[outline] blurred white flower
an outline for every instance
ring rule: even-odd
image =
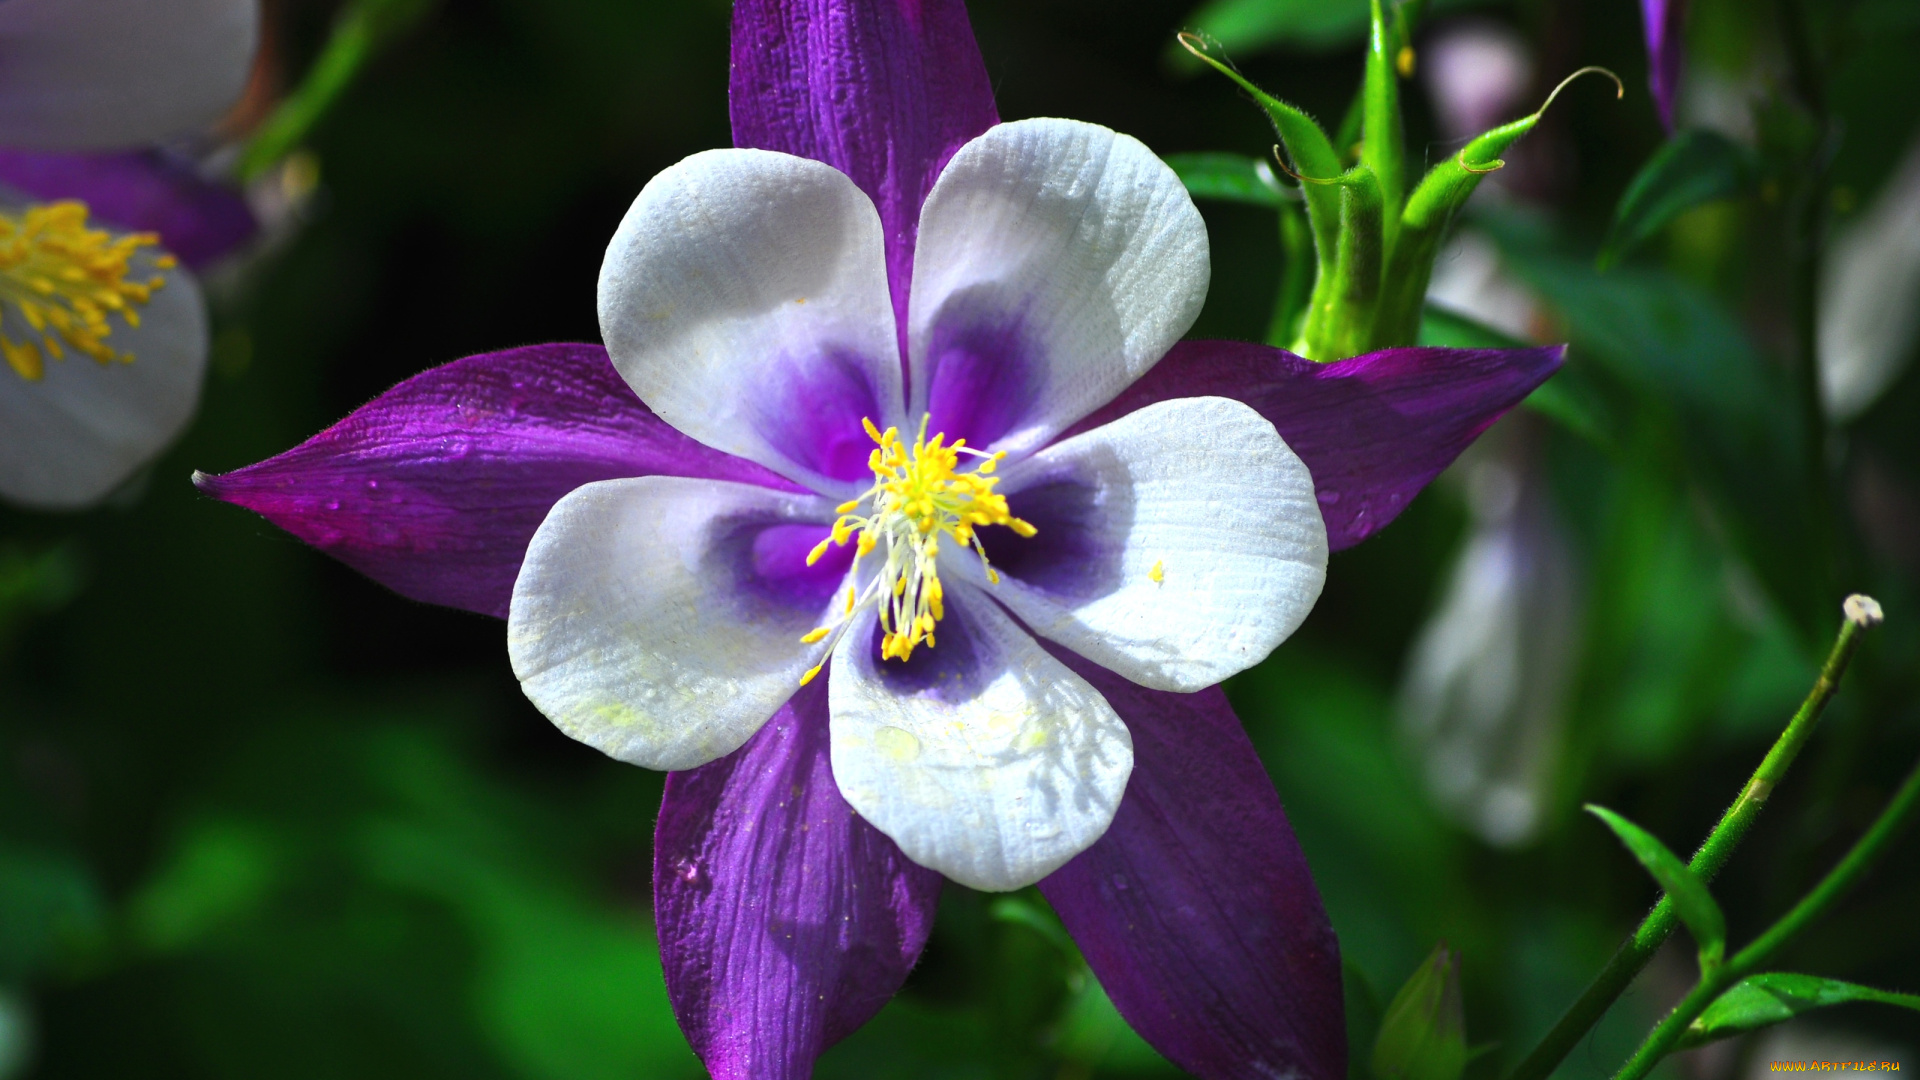
[[[1819,300],[1818,352],[1824,403],[1830,417],[1843,422],[1863,413],[1900,375],[1911,360],[1920,331],[1920,140],[1916,140],[1872,204],[1834,237],[1824,265]]]
[[[1426,87],[1444,137],[1451,140],[1475,137],[1500,122],[1512,118],[1513,111],[1531,85],[1534,74],[1532,57],[1523,38],[1512,29],[1490,21],[1476,19],[1452,24],[1439,31],[1421,51],[1421,67]]]
[[[1492,845],[1513,846],[1528,842],[1539,830],[1563,725],[1563,704],[1576,634],[1576,604],[1572,561],[1540,477],[1527,463],[1526,418],[1513,418],[1495,447],[1462,464],[1471,519],[1470,533],[1440,603],[1411,648],[1399,707],[1402,733],[1418,755],[1429,794],[1444,811]]]
[[[1544,316],[1533,294],[1503,269],[1498,249],[1487,237],[1472,231],[1462,231],[1449,240],[1435,261],[1427,298],[1429,302],[1456,312],[1521,341],[1536,341]]]
[[[107,496],[178,434],[195,411],[207,357],[207,318],[197,284],[153,233],[104,230],[84,202],[68,198],[37,202],[0,192],[0,498],[37,508],[68,509],[86,506]],[[259,32],[258,0],[5,0],[0,3],[0,148],[42,151],[100,151],[152,145],[210,125],[245,88]]]

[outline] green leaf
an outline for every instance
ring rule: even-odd
[[[106,938],[105,907],[91,874],[79,860],[67,854],[16,847],[0,842],[0,987],[22,982],[49,967],[80,967],[103,951]]]
[[[1384,1013],[1371,1057],[1375,1080],[1459,1080],[1467,1061],[1463,1008],[1460,990],[1458,956],[1442,941],[1400,989]]]
[[[1239,203],[1274,208],[1289,200],[1289,195],[1279,184],[1269,164],[1261,159],[1234,153],[1191,153],[1170,155],[1163,159],[1181,180],[1193,198]]]
[[[1757,168],[1750,151],[1714,131],[1695,129],[1678,133],[1650,158],[1626,188],[1615,211],[1613,222],[1597,261],[1601,269],[1609,268],[1684,212],[1704,204],[1742,194],[1753,186]]]
[[[1037,934],[1060,951],[1063,957],[1079,963],[1079,952],[1054,912],[1035,896],[1017,893],[996,897],[989,906],[989,916],[996,921],[1023,926]]]
[[[1702,970],[1716,968],[1724,957],[1726,931],[1724,916],[1703,882],[1693,871],[1654,836],[1612,811],[1593,803],[1585,807],[1610,828],[1657,881],[1673,903],[1675,911],[1699,945]]]
[[[1188,17],[1187,26],[1237,51],[1253,52],[1275,46],[1318,51],[1338,49],[1363,41],[1368,33],[1369,15],[1367,0],[1209,0]],[[1486,5],[1473,0],[1439,0],[1436,6],[1444,10]],[[1403,43],[1408,35],[1402,25],[1410,21],[1403,15],[1396,19],[1396,42]],[[1422,0],[1404,0],[1394,8],[1424,7]],[[1178,53],[1169,56],[1178,66],[1190,65],[1190,59]]]
[[[1361,38],[1368,29],[1368,5],[1366,0],[1210,0],[1190,17],[1192,29],[1215,39],[1229,49],[1252,51],[1282,44],[1321,49],[1338,48]]]
[[[1747,978],[1722,994],[1689,1028],[1680,1042],[1681,1048],[1694,1047],[1781,1022],[1813,1009],[1853,1002],[1877,1002],[1920,1011],[1920,995],[1893,993],[1835,979],[1791,973],[1766,973]]]

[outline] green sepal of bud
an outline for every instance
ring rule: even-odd
[[[1182,33],[1178,40],[1190,53],[1233,81],[1265,111],[1292,166],[1281,163],[1282,168],[1299,181],[1316,259],[1316,277],[1308,311],[1323,308],[1333,283],[1341,213],[1341,192],[1327,185],[1339,178],[1344,170],[1338,153],[1320,126],[1301,109],[1271,96],[1209,52],[1209,43],[1194,34]]]
[[[1372,1068],[1375,1080],[1460,1080],[1469,1056],[1465,1037],[1463,1004],[1460,991],[1458,954],[1441,941],[1397,993],[1383,1015],[1372,1053]]]
[[[1397,231],[1401,200],[1404,192],[1404,136],[1396,70],[1397,36],[1383,16],[1379,0],[1370,0],[1371,28],[1363,85],[1362,163],[1371,169],[1377,181],[1381,197],[1385,243],[1390,249]]]
[[[1377,176],[1365,165],[1358,165],[1330,185],[1341,194],[1341,211],[1335,265],[1330,288],[1324,289],[1324,301],[1308,313],[1298,351],[1312,360],[1327,361],[1359,354],[1369,338],[1380,294],[1385,247],[1383,231],[1384,198]]]
[[[1564,78],[1534,113],[1490,130],[1471,141],[1458,152],[1432,168],[1407,197],[1386,266],[1384,290],[1368,347],[1379,348],[1410,343],[1416,338],[1433,263],[1452,220],[1473,193],[1484,176],[1505,166],[1501,155],[1535,127],[1559,93],[1574,80],[1588,73],[1600,73],[1615,81],[1617,96],[1625,94],[1617,75],[1601,67],[1583,67]]]

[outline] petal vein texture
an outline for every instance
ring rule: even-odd
[[[1187,696],[1139,687],[1064,652],[1060,655],[1102,693],[1134,732],[1136,765],[1114,824],[1098,842],[1039,884],[1122,1016],[1167,1059],[1204,1080],[1345,1080],[1347,1051],[1338,945],[1307,867],[1267,773],[1218,687]]]
[[[655,914],[670,997],[683,1030],[716,1080],[806,1080],[816,1056],[875,1015],[901,985],[928,938],[941,888],[940,875],[908,861],[892,842],[853,812],[836,788],[829,761],[825,686],[817,683],[802,691],[740,750],[707,766],[669,775],[655,838]]]
[[[999,122],[990,85],[962,0],[738,0],[733,8],[730,106],[735,146],[784,152],[828,164],[847,174],[877,207],[884,228],[886,267],[904,356],[907,292],[922,201],[954,150]]]

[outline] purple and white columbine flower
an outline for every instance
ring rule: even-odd
[[[1127,726],[1095,689],[1039,644],[1035,634],[1146,687],[1197,692],[1262,659],[1302,622],[1324,583],[1326,536],[1308,472],[1266,419],[1240,401],[1203,396],[1162,401],[1068,439],[1058,437],[1158,362],[1200,311],[1209,279],[1206,228],[1176,175],[1137,141],[1090,124],[1048,119],[999,124],[957,149],[920,209],[904,334],[895,327],[879,212],[846,174],[815,160],[758,149],[709,150],[662,172],[642,191],[611,242],[600,281],[601,325],[614,366],[655,415],[703,444],[765,467],[805,493],[737,481],[655,476],[587,484],[558,501],[532,539],[509,605],[508,648],[525,692],[563,731],[620,759],[655,769],[695,769],[739,749],[827,660],[832,767],[842,796],[915,862],[977,889],[1010,890],[1038,882],[1106,832],[1133,765]]]
[[[99,501],[175,437],[190,420],[199,396],[207,353],[207,321],[197,284],[185,269],[245,238],[253,223],[238,196],[200,180],[156,153],[138,150],[209,126],[243,90],[258,36],[258,0],[0,0],[0,498],[35,508],[73,509]]]
[[[1346,1075],[1338,948],[1274,789],[1215,680],[1260,658],[1295,626],[1319,586],[1323,550],[1349,547],[1386,524],[1483,429],[1556,369],[1560,353],[1397,349],[1321,366],[1257,344],[1174,341],[1193,319],[1206,283],[1205,236],[1186,196],[1140,144],[1099,127],[1049,119],[1001,125],[960,0],[736,0],[731,106],[737,150],[696,155],[649,183],[615,237],[602,273],[601,315],[609,347],[549,345],[469,357],[419,375],[279,458],[197,482],[412,597],[508,618],[512,659],[532,698],[564,727],[615,755],[671,769],[655,837],[655,912],[670,995],[684,1031],[714,1076],[802,1078],[819,1052],[866,1022],[900,986],[927,939],[943,873],[997,889],[1036,880],[1123,1016],[1174,1063],[1206,1079]],[[945,500],[907,498],[914,478],[940,480]]]

